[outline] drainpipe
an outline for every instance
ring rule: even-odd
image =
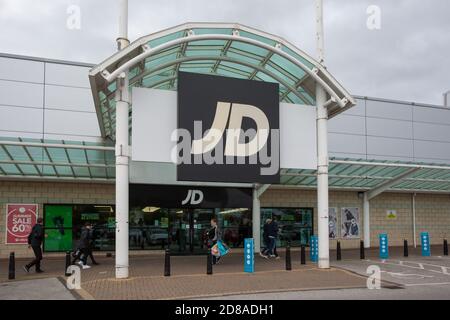
[[[129,109],[128,72],[124,72],[117,80],[116,101],[116,142],[115,146],[116,166],[116,236],[115,250],[116,252],[115,263],[116,279],[128,278],[129,274],[129,207],[128,203],[129,199],[129,139],[128,116]],[[129,43],[127,32],[128,16],[128,0],[120,0],[119,17],[119,36],[117,40],[118,49],[121,50],[126,47]]]
[[[363,215],[363,220],[364,238],[363,236],[364,242],[364,247],[369,249],[371,245],[370,240],[370,203],[368,197],[367,192],[364,192],[363,201],[363,211],[364,217]]]

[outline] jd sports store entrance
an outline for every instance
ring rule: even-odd
[[[164,249],[169,245],[172,254],[203,254],[207,253],[206,238],[206,232],[211,228],[210,224],[211,218],[216,218],[222,233],[222,238],[230,247],[242,247],[245,238],[252,236],[251,220],[252,216],[252,190],[248,188],[236,188],[158,185],[130,184],[130,215],[129,219],[130,229],[130,249]]]

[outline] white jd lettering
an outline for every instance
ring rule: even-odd
[[[258,153],[265,145],[269,136],[269,122],[264,112],[255,106],[237,103],[217,102],[216,113],[212,125],[203,138],[192,141],[191,154],[202,154],[211,151],[220,141],[225,131],[227,122],[229,117],[229,123],[227,133],[227,138],[224,155],[228,156],[247,157]],[[257,128],[255,136],[249,142],[245,143],[239,142],[242,129],[242,122],[244,117],[252,118],[255,121]]]
[[[192,205],[196,205],[201,203],[203,201],[204,195],[202,191],[200,190],[193,190],[189,189],[188,192],[187,197],[182,201],[182,205],[184,205],[188,203]]]

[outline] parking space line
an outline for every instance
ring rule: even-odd
[[[419,270],[423,270],[429,272],[437,273],[439,274],[450,275],[450,274],[434,270],[425,269],[423,266],[423,264],[417,263],[422,266],[417,267],[405,265],[406,264],[392,263],[384,261],[380,262],[387,265],[399,266],[403,266],[402,267],[414,269]],[[440,265],[439,267],[441,267]]]

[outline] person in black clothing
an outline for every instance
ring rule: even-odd
[[[264,246],[260,253],[261,256],[265,258],[268,258],[268,254],[270,247],[270,241],[269,237],[271,225],[272,220],[269,217],[268,220],[267,218],[263,227],[263,238]]]
[[[212,219],[211,220],[211,229],[207,231],[208,246],[208,250],[210,250],[217,242],[220,238],[220,234],[218,229],[217,220],[218,219],[214,218]],[[217,264],[220,259],[220,255],[218,258],[214,255],[212,255],[212,261],[213,265]]]
[[[43,218],[38,218],[36,223],[33,227],[31,232],[28,237],[28,247],[33,249],[34,254],[36,258],[22,268],[28,273],[33,265],[37,273],[42,273],[43,271],[41,268],[42,253],[42,249],[41,247],[44,236],[44,230],[42,225],[43,221]]]
[[[270,222],[269,234],[269,238],[270,246],[269,248],[268,255],[273,258],[279,259],[279,257],[276,250],[276,242],[278,237],[279,227],[275,216],[274,216],[271,223]]]
[[[77,254],[73,261],[74,264],[77,260],[81,260],[77,263],[84,269],[90,268],[91,267],[87,265],[87,260],[88,256],[91,256],[91,260],[93,258],[92,253],[91,247],[92,229],[92,225],[88,223],[86,223],[81,232]],[[96,264],[95,260],[93,260],[93,263]]]

